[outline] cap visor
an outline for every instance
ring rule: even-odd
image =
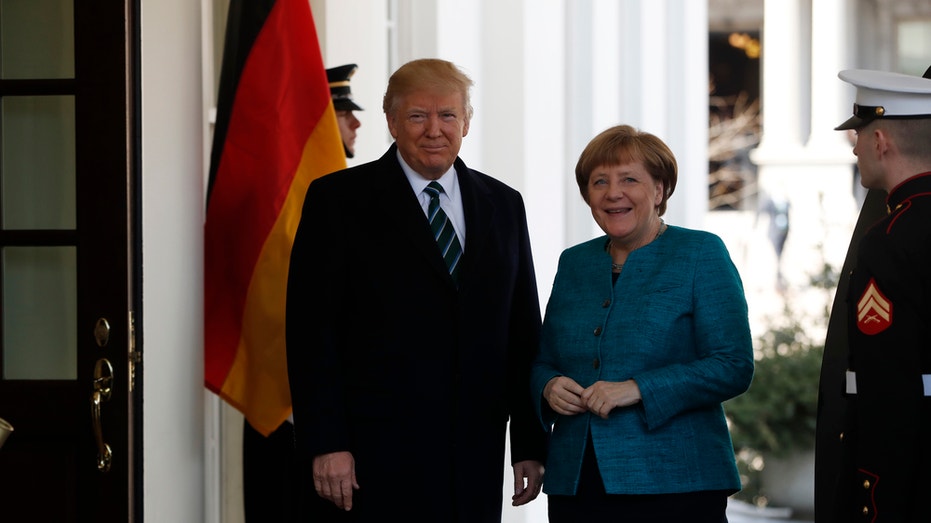
[[[864,119],[857,116],[853,116],[835,128],[835,130],[842,130],[855,129],[864,126],[868,121]]]
[[[350,100],[344,99],[342,100],[334,101],[334,106],[335,110],[344,111],[361,111],[365,109]]]

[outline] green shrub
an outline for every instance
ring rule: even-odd
[[[823,344],[811,344],[798,324],[792,323],[787,326],[769,331],[760,338],[753,380],[747,392],[725,403],[726,412],[731,425],[731,432],[736,452],[748,448],[772,456],[784,456],[796,450],[813,449],[816,424],[818,389],[823,351]]]
[[[724,404],[744,489],[734,497],[756,505],[766,505],[765,486],[761,484],[760,474],[768,457],[783,457],[797,451],[806,451],[814,448],[817,412],[818,390],[824,343],[812,343],[798,323],[792,319],[787,325],[773,328],[757,340],[754,378],[747,392]]]

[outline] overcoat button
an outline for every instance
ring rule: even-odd
[[[869,489],[871,485],[870,484],[869,480],[864,480],[863,483],[863,488],[865,489]]]
[[[839,433],[839,441],[842,442],[844,441],[844,436],[845,438],[844,432],[840,432],[842,433]]]
[[[610,306],[611,302],[611,300],[609,299],[605,299],[602,304],[603,309],[604,308],[608,308]]]
[[[598,369],[600,366],[600,362],[597,358],[593,360],[593,367],[594,369]]]
[[[866,506],[865,505],[862,509],[863,516],[864,515],[868,515],[869,513],[869,508]]]
[[[594,330],[594,334],[595,336],[599,336],[601,334],[602,330],[602,328],[600,327],[596,327]]]

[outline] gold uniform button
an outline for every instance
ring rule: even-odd
[[[840,432],[842,433],[839,433],[839,441],[842,442],[844,441],[845,436],[844,432]]]
[[[868,515],[869,513],[869,508],[866,506],[865,505],[862,509],[863,516],[864,515]]]
[[[863,483],[863,488],[865,489],[869,489],[871,485],[869,480],[864,480]]]

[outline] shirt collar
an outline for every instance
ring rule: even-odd
[[[403,171],[415,193],[419,195],[432,180],[428,180],[411,168],[405,161],[398,150],[397,157]],[[453,199],[458,192],[458,178],[456,174],[455,166],[454,165],[437,180],[436,180],[443,188],[448,197]]]

